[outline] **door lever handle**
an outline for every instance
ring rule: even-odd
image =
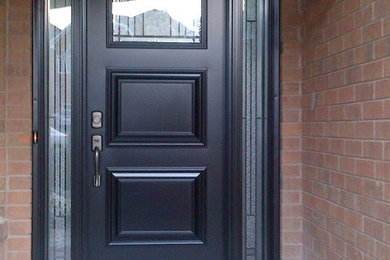
[[[95,146],[94,153],[94,164],[95,168],[94,181],[94,187],[100,187],[101,185],[101,177],[99,169],[99,162],[100,152],[98,148],[96,147]]]
[[[93,186],[96,187],[100,187],[101,185],[100,163],[100,152],[102,149],[102,136],[100,135],[93,135],[92,138],[92,150],[94,154],[94,166],[95,170],[94,175],[94,181]]]

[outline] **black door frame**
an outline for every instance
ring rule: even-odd
[[[279,48],[280,42],[279,29],[280,25],[279,18],[280,5],[278,0],[257,0],[263,2],[262,19],[260,31],[264,46],[262,58],[262,82],[265,89],[263,100],[266,115],[263,120],[264,143],[263,152],[263,193],[258,195],[261,202],[262,216],[257,216],[262,222],[260,226],[265,227],[261,231],[262,237],[257,246],[262,255],[257,257],[262,260],[271,260],[280,259],[280,200],[279,117],[280,113],[279,104]],[[47,149],[46,138],[47,134],[46,105],[47,96],[46,87],[47,75],[46,46],[46,36],[47,14],[45,6],[45,0],[33,0],[33,131],[39,134],[39,142],[33,144],[33,171],[32,260],[46,260],[47,230],[47,216],[46,212],[47,204]],[[242,0],[228,0],[228,29],[230,33],[228,38],[227,69],[229,120],[228,132],[230,137],[229,142],[230,179],[228,184],[230,188],[229,199],[231,211],[230,239],[231,260],[243,260],[243,248],[242,244],[243,230],[242,224],[243,212],[243,186],[242,153],[242,63]],[[72,94],[73,98],[72,111],[72,125],[84,125],[86,112],[82,102],[85,92],[85,34],[85,0],[72,0],[73,30],[72,35]],[[83,136],[84,130],[78,131],[72,127],[72,158],[81,158],[72,162],[72,183],[79,183],[72,186],[72,195],[77,194],[77,198],[72,196],[72,212],[79,212],[83,205],[81,174],[75,174],[83,171],[83,153],[81,149],[84,145],[86,140]],[[82,259],[82,249],[85,245],[81,238],[82,217],[72,213],[72,260]]]

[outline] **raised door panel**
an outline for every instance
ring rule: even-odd
[[[205,238],[206,194],[205,196],[206,168],[108,168],[107,173],[108,182],[107,189],[107,211],[109,216],[107,223],[108,236],[107,244],[111,246],[120,245],[177,244],[204,244]]]
[[[206,113],[206,71],[202,69],[198,70],[181,70],[176,71],[156,70],[138,71],[122,69],[107,69],[109,116],[108,120],[109,132],[109,145],[205,145],[206,139],[205,117]]]

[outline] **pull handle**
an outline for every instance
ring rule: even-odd
[[[99,169],[100,156],[100,152],[98,148],[99,147],[95,147],[94,152],[94,164],[95,168],[94,181],[94,187],[100,187],[101,185],[101,177]]]
[[[94,154],[94,168],[95,168],[93,184],[94,187],[100,187],[101,185],[100,163],[100,153],[102,150],[102,136],[100,135],[93,135],[92,138],[92,150]]]

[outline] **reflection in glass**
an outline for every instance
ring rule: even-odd
[[[187,43],[200,43],[201,27],[201,0],[113,0],[112,4],[113,30],[113,42],[164,42]]]
[[[70,234],[71,226],[71,195],[70,191],[71,187],[71,121],[71,0],[48,0],[48,12],[49,16],[48,31],[48,82],[47,88],[48,98],[48,172],[48,195],[49,199],[48,204],[48,260],[70,260],[71,254],[71,238]]]

